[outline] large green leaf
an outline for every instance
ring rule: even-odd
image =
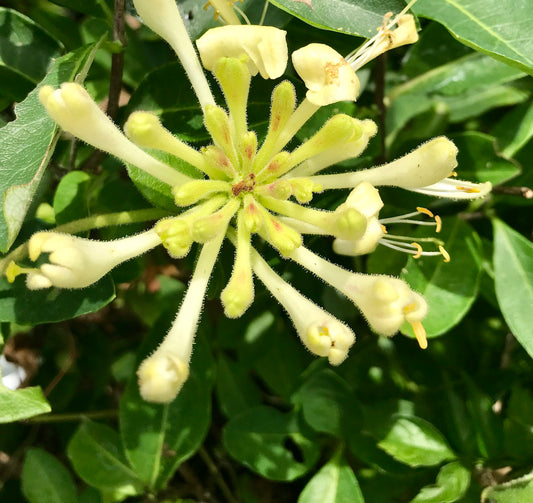
[[[0,7],[0,110],[13,101],[21,101],[30,90],[44,77],[53,58],[58,57],[61,51],[61,45],[32,20],[13,10]]]
[[[213,364],[206,342],[198,341],[194,347],[189,378],[174,401],[166,405],[148,403],[140,397],[136,375],[132,376],[120,401],[120,430],[127,458],[138,477],[151,488],[163,487],[174,472],[178,465],[194,454],[203,441],[209,427],[211,418],[211,391],[213,384]],[[154,325],[146,345],[140,353],[147,356],[160,342],[168,329],[168,317]]]
[[[339,450],[335,456],[314,475],[304,488],[298,499],[298,503],[364,503],[364,499],[359,486],[358,482],[352,469],[344,459]]]
[[[376,29],[382,25],[384,15],[390,11],[398,14],[405,6],[400,0],[269,0],[275,5],[308,23],[319,28],[331,30],[369,38],[376,34]]]
[[[50,412],[51,408],[44,396],[40,387],[30,387],[17,390],[11,390],[5,387],[0,382],[0,423],[5,423],[12,422],[23,419]]]
[[[514,335],[527,352],[533,358],[533,330],[531,320],[531,306],[533,306],[533,244],[501,221],[494,219],[494,268],[496,293],[504,318]]]
[[[22,324],[38,324],[62,321],[96,311],[111,302],[115,297],[114,285],[108,275],[95,284],[83,289],[70,290],[53,288],[41,290],[27,290],[23,277],[18,277],[13,284],[9,284],[4,276],[0,278],[0,321],[16,322]]]
[[[408,417],[397,416],[392,419],[392,421],[388,431],[384,437],[379,441],[378,446],[396,459],[411,466],[431,466],[439,464],[445,461],[454,459],[455,455],[440,432],[429,422],[417,417],[412,416]]]
[[[223,436],[223,443],[230,454],[236,459],[257,473],[271,480],[290,481],[309,471],[317,460],[320,452],[319,448],[315,441],[304,435],[300,428],[296,415],[283,413],[271,407],[265,406],[257,406],[246,411],[230,420],[224,429]]]
[[[28,450],[25,460],[22,473],[22,488],[24,495],[30,503],[77,503],[78,500],[76,487],[73,479],[68,471],[55,457],[43,450],[33,448]]]
[[[0,218],[0,251],[7,251],[15,239],[53,151],[57,137],[57,127],[54,121],[48,117],[38,98],[39,88],[45,85],[58,86],[63,82],[72,80],[94,46],[88,46],[66,55],[56,60],[51,70],[35,90],[30,93],[26,99],[15,107],[16,119],[0,129],[0,143],[3,147],[0,151],[0,187],[2,211]]]
[[[410,258],[402,274],[402,278],[406,280],[414,290],[422,294],[428,302],[429,312],[423,322],[429,338],[443,334],[458,323],[469,310],[477,295],[481,266],[481,244],[478,236],[472,228],[459,218],[443,219],[443,232],[439,236],[445,243],[445,247],[451,257],[451,261],[446,263],[441,259],[433,257]]]
[[[512,157],[533,138],[533,103],[527,103],[515,108],[505,116],[496,126],[491,133],[497,138],[497,145],[503,156]]]
[[[531,5],[529,0],[501,0],[497,2],[488,2],[484,0],[420,0],[412,7],[417,15],[433,19],[444,25],[459,41],[479,51],[489,54],[495,58],[533,74],[533,39],[530,28],[531,20]]]
[[[131,495],[138,493],[141,488],[141,483],[129,466],[123,452],[119,436],[117,432],[107,426],[87,421],[81,424],[69,442],[67,453],[77,474],[87,483],[100,489],[120,490]]]
[[[410,503],[452,503],[458,501],[465,493],[469,486],[471,477],[470,471],[458,462],[453,462],[445,465],[441,468],[437,477],[436,484],[423,487],[421,490]]]

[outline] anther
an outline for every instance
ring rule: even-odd
[[[442,225],[442,221],[439,215],[435,215],[436,229],[435,228],[436,233],[439,233],[441,231]]]
[[[450,262],[451,258],[449,254],[446,250],[442,245],[439,245],[439,251],[444,258],[444,262]]]
[[[410,244],[415,247],[417,250],[417,251],[413,256],[414,259],[417,259],[421,257],[423,252],[423,248],[422,247],[419,243],[414,242]]]
[[[421,322],[420,321],[416,321],[411,323],[412,328],[420,348],[422,349],[426,349],[428,345],[427,339],[426,336],[426,332]]]
[[[412,302],[403,307],[403,312],[404,314],[408,314],[416,310],[416,304]]]
[[[472,188],[460,186],[457,186],[456,189],[463,192],[468,193],[480,193],[481,191],[477,188]]]
[[[422,207],[417,207],[416,210],[420,213],[424,214],[432,218],[434,217],[434,215],[429,209]]]
[[[384,226],[386,225],[380,224],[382,230],[384,234],[387,234],[388,232],[386,227]]]

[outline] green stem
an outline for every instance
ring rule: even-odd
[[[24,421],[27,423],[48,423],[80,421],[86,418],[93,419],[101,419],[114,418],[118,416],[118,409],[110,409],[108,410],[94,411],[75,413],[51,414],[45,414],[36,416]]]

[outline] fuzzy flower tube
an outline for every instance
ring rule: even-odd
[[[140,394],[150,402],[167,403],[175,398],[187,379],[194,339],[209,279],[226,236],[236,249],[232,274],[220,297],[225,315],[238,319],[253,303],[257,277],[287,312],[305,348],[336,366],[344,361],[356,339],[352,330],[291,286],[273,270],[257,251],[256,241],[263,240],[279,253],[317,275],[351,300],[376,334],[390,337],[406,323],[411,325],[421,348],[428,346],[423,322],[429,307],[423,297],[398,278],[346,271],[304,247],[305,236],[312,233],[331,240],[334,252],[351,255],[371,253],[379,243],[415,256],[436,255],[451,259],[441,243],[433,251],[387,233],[386,226],[396,223],[432,224],[438,233],[442,222],[425,207],[398,217],[380,218],[379,214],[384,204],[377,187],[388,186],[454,199],[474,199],[488,194],[491,185],[465,182],[451,178],[457,165],[455,145],[445,137],[434,138],[405,156],[383,166],[339,174],[319,174],[324,169],[360,155],[378,130],[374,122],[336,113],[303,142],[291,149],[286,148],[309,118],[322,107],[342,101],[356,101],[360,90],[356,70],[380,53],[418,39],[412,16],[401,14],[382,27],[358,52],[346,59],[325,44],[310,43],[291,54],[293,66],[307,88],[306,96],[298,105],[294,85],[286,80],[273,84],[268,128],[263,138],[249,128],[247,119],[248,95],[252,78],[277,79],[285,72],[289,57],[284,31],[273,27],[242,25],[229,3],[219,0],[210,2],[227,25],[209,30],[192,45],[174,0],[134,0],[134,5],[145,24],[169,43],[176,53],[199,100],[210,141],[199,150],[176,138],[152,112],[140,111],[132,113],[121,132],[101,110],[82,86],[69,82],[56,89],[46,86],[40,90],[40,99],[50,116],[67,132],[141,170],[170,187],[176,203],[175,214],[161,220],[146,232],[116,241],[101,242],[53,232],[38,232],[29,241],[29,259],[40,262],[30,269],[11,262],[7,273],[9,280],[26,273],[28,288],[83,288],[98,280],[116,265],[162,245],[173,259],[186,256],[195,244],[201,247],[197,265],[174,323],[156,351],[143,361],[138,371]],[[145,149],[155,149],[178,157],[204,174],[202,179],[193,179],[151,156]],[[333,210],[318,209],[311,204],[316,195],[330,189],[351,189],[346,199]],[[225,103],[216,103],[203,69],[213,74],[224,95]]]

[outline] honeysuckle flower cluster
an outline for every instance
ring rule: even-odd
[[[458,199],[482,197],[491,187],[448,178],[455,174],[457,148],[446,137],[435,138],[394,162],[364,171],[319,175],[324,168],[358,156],[377,132],[376,123],[342,114],[333,115],[316,133],[291,151],[285,148],[299,130],[320,107],[341,101],[355,101],[360,91],[356,70],[364,63],[387,50],[417,40],[413,17],[402,14],[391,21],[388,16],[377,35],[347,60],[327,45],[312,43],[291,53],[292,64],[308,90],[305,99],[297,106],[294,86],[287,80],[273,86],[268,131],[263,139],[247,127],[247,103],[251,78],[276,79],[284,74],[289,58],[284,31],[273,27],[242,25],[227,1],[210,1],[227,25],[209,30],[196,42],[197,52],[189,38],[174,0],[133,0],[142,21],[171,45],[185,69],[203,111],[204,124],[213,142],[197,151],[167,130],[154,113],[138,111],[130,115],[122,133],[78,83],[65,83],[58,89],[43,86],[39,96],[49,115],[66,131],[84,141],[140,169],[171,187],[177,214],[158,221],[153,228],[141,234],[105,243],[56,232],[38,232],[29,241],[29,257],[34,262],[45,252],[49,257],[40,267],[24,268],[12,263],[7,271],[10,278],[26,273],[28,288],[83,288],[98,280],[118,264],[162,244],[173,259],[186,256],[195,242],[201,245],[198,261],[176,319],[160,346],[141,363],[138,374],[141,395],[150,402],[172,402],[188,377],[191,352],[208,282],[225,237],[234,244],[236,252],[231,278],[220,295],[225,315],[238,319],[254,301],[254,275],[262,282],[287,312],[303,345],[313,354],[327,358],[333,366],[343,362],[356,337],[350,328],[293,288],[270,267],[253,246],[254,235],[340,291],[352,301],[378,335],[393,336],[405,322],[410,324],[422,349],[427,345],[422,322],[428,309],[425,299],[400,279],[383,275],[370,275],[348,271],[320,257],[304,246],[303,234],[317,234],[332,237],[335,252],[352,255],[371,253],[380,243],[415,255],[441,255],[449,261],[444,245],[437,240],[435,250],[424,250],[421,245],[387,233],[389,224],[410,222],[441,227],[440,219],[425,208],[392,218],[378,217],[383,204],[377,186],[393,186],[417,192]],[[332,211],[314,208],[310,204],[315,194],[331,189],[352,189],[345,201]],[[195,180],[146,153],[145,148],[161,150],[179,157],[204,175]],[[225,106],[216,103],[201,65],[215,76],[224,94]]]

